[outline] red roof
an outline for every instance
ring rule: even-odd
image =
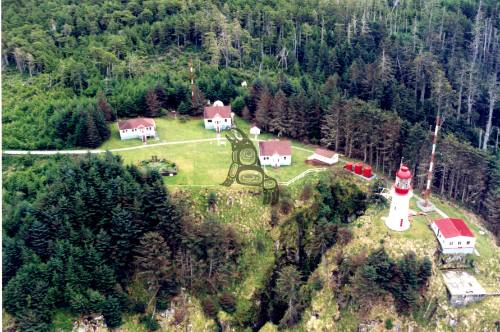
[[[434,221],[434,222],[440,231],[442,235],[446,238],[450,238],[458,236],[474,237],[473,233],[462,219],[454,218],[445,218],[443,219],[439,219]]]
[[[231,118],[231,107],[229,106],[206,106],[204,109],[204,118],[206,119],[210,119],[214,118],[218,113],[220,117],[225,118]]]
[[[406,165],[402,165],[396,174],[397,177],[401,179],[408,179],[412,178],[411,172],[410,172],[408,167]]]
[[[287,140],[282,141],[278,140],[271,140],[267,141],[263,141],[259,142],[259,155],[262,156],[271,156],[275,154],[276,153],[279,155],[291,155],[291,142]]]
[[[142,126],[144,127],[155,126],[155,122],[154,119],[148,118],[133,118],[135,119],[130,119],[122,121],[119,121],[118,125],[119,129],[119,130],[130,129],[134,129],[139,127]]]
[[[335,154],[335,152],[330,150],[320,148],[316,148],[318,149],[315,149],[315,154],[328,158],[332,158]]]

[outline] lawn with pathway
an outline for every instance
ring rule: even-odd
[[[222,133],[221,141],[213,140],[217,137],[214,131],[204,129],[201,119],[191,119],[183,122],[176,119],[161,118],[156,120],[161,141],[150,140],[148,144],[144,145],[138,140],[116,141],[119,140],[117,127],[113,130],[111,139],[102,145],[99,149],[123,149],[131,147],[147,146],[148,147],[125,151],[114,150],[113,153],[121,155],[125,163],[136,164],[142,160],[150,159],[152,155],[177,163],[178,169],[178,175],[171,177],[165,177],[165,184],[182,187],[187,186],[205,186],[209,187],[220,185],[225,179],[231,163],[231,146]],[[292,165],[278,168],[264,167],[267,174],[280,182],[285,182],[314,167],[305,163],[306,158],[313,152],[306,146],[296,142],[292,142]],[[237,126],[245,132],[249,132],[250,124],[238,118]],[[276,137],[269,134],[259,135],[259,139],[270,139]],[[193,142],[184,142],[188,140],[201,140]],[[257,144],[254,140],[257,149]]]

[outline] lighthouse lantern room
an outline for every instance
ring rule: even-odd
[[[402,231],[406,230],[410,227],[409,216],[409,202],[413,194],[411,184],[412,175],[408,167],[402,164],[396,174],[396,178],[390,193],[391,201],[389,215],[385,220],[387,227],[396,231]]]

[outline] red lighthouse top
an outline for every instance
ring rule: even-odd
[[[401,165],[400,169],[396,172],[396,180],[394,186],[396,193],[403,195],[407,194],[411,188],[411,180],[412,176],[410,171],[408,167],[405,165]]]

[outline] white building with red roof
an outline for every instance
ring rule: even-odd
[[[204,109],[204,123],[205,129],[215,129],[218,133],[219,131],[231,128],[232,124],[232,114],[230,106],[224,106],[222,102],[218,100],[211,106],[206,106]]]
[[[476,240],[474,235],[468,226],[462,219],[454,218],[444,218],[435,220],[431,225],[431,228],[434,232],[440,245],[442,253],[447,254],[468,254],[474,252],[475,242]]]
[[[267,141],[263,141],[259,142],[259,156],[260,162],[262,166],[266,166],[279,167],[285,165],[291,165],[292,156],[291,149],[291,142],[287,140],[271,140]]]
[[[144,143],[148,137],[156,137],[156,125],[154,119],[148,118],[135,118],[133,119],[124,120],[118,122],[119,133],[122,140],[140,138]]]
[[[318,148],[314,151],[314,154],[308,157],[308,161],[321,163],[323,164],[332,165],[338,162],[339,158],[339,154],[332,151],[326,149]]]

